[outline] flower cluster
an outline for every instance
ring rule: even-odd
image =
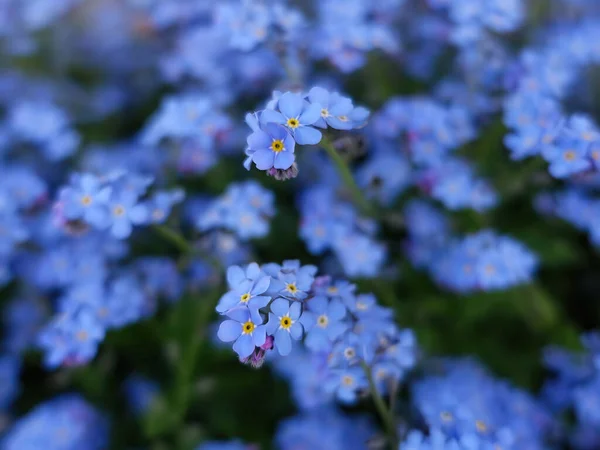
[[[70,449],[83,448],[91,450],[100,450],[107,447],[109,440],[109,432],[107,420],[80,396],[72,394],[68,394],[54,399],[38,406],[23,418],[19,422],[4,438],[2,442],[2,448],[8,450],[16,450],[40,448],[57,449]]]
[[[201,214],[196,223],[197,228],[203,232],[214,229],[224,229],[230,231],[243,240],[263,237],[269,232],[269,219],[275,214],[273,193],[260,186],[257,182],[248,181],[241,183],[234,183],[230,185],[225,193],[217,199],[211,202]]]
[[[544,399],[554,412],[563,413],[570,411],[575,414],[576,422],[570,438],[572,444],[575,448],[590,449],[600,445],[600,390],[600,334],[595,332],[586,334],[582,338],[582,342],[585,349],[585,353],[576,353],[553,347],[547,348],[544,357],[546,365],[554,374],[554,378],[550,379],[544,387]]]
[[[343,96],[336,92],[330,92],[320,87],[313,87],[308,93],[274,92],[273,99],[267,104],[267,108],[246,116],[246,121],[252,130],[252,134],[247,139],[245,166],[248,170],[253,162],[259,170],[267,171],[268,175],[285,178],[293,178],[298,173],[295,164],[295,145],[316,145],[322,140],[322,133],[319,129],[331,128],[344,131],[363,127],[369,115],[369,111],[362,107],[355,107],[350,98]]]
[[[368,390],[366,371],[374,377],[378,388],[385,392],[404,377],[406,371],[415,365],[417,352],[415,338],[410,330],[401,330],[394,324],[391,310],[379,306],[373,294],[355,294],[356,286],[344,281],[332,282],[328,276],[315,278],[317,268],[313,266],[301,266],[298,261],[286,261],[281,265],[271,263],[260,266],[254,262],[245,268],[233,266],[228,269],[227,278],[231,290],[222,296],[216,309],[228,318],[219,327],[218,336],[221,341],[233,343],[233,348],[242,361],[257,366],[261,365],[267,351],[275,348],[281,357],[292,353],[292,342],[304,339],[304,347],[316,356],[304,367],[312,374],[314,364],[320,364],[321,355],[327,355],[326,370],[319,372],[322,377],[317,386],[311,383],[312,387],[320,389],[322,398],[334,397],[345,403],[354,403],[363,390]],[[296,371],[294,377],[307,379],[304,373]]]

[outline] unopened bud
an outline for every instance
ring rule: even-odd
[[[294,162],[290,168],[284,170],[282,169],[278,169],[272,168],[267,171],[267,174],[272,177],[279,181],[283,181],[295,178],[299,175],[298,174],[299,170],[296,162]]]

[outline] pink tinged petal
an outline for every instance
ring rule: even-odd
[[[237,266],[230,266],[227,271],[227,281],[230,288],[236,287],[240,282],[246,278],[244,271],[241,267]]]
[[[329,104],[329,98],[330,94],[326,89],[319,87],[313,87],[309,92],[309,99],[311,103],[318,103],[324,107],[327,107]]]
[[[235,340],[239,337],[242,332],[242,326],[239,322],[232,320],[226,320],[220,324],[217,335],[220,340],[224,342],[231,342]]]
[[[321,109],[322,109],[321,105],[317,103],[309,104],[305,101],[305,109],[300,116],[299,120],[302,125],[311,125],[315,123],[321,116]]]
[[[275,335],[275,345],[280,355],[284,356],[288,355],[291,351],[292,344],[290,335],[286,330],[280,329]]]
[[[252,290],[251,292],[255,295],[259,295],[265,292],[268,288],[270,284],[271,280],[271,278],[267,276],[264,276],[257,280],[256,284]]]
[[[333,320],[339,320],[343,318],[346,314],[346,309],[345,307],[340,301],[336,300],[332,300],[329,305],[328,309],[328,313],[329,317]]]
[[[288,118],[292,117],[294,118],[299,116],[302,110],[303,104],[303,99],[301,95],[296,93],[287,92],[279,98],[278,105],[281,112]]]
[[[322,139],[322,135],[320,131],[314,128],[306,126],[301,126],[295,130],[294,135],[296,142],[301,145],[315,145],[319,143]]]
[[[289,330],[292,338],[296,340],[298,340],[302,337],[303,333],[303,327],[300,322],[295,322],[290,328]]]
[[[253,160],[256,166],[259,170],[267,170],[273,167],[275,159],[276,154],[270,150],[266,149],[258,150],[252,157]]]
[[[261,115],[260,119],[261,123],[265,124],[269,123],[284,124],[286,123],[286,118],[279,112],[272,110],[264,110]]]
[[[274,300],[271,305],[271,312],[277,316],[280,317],[284,316],[288,312],[290,308],[289,301],[284,299],[279,298],[279,299]]]
[[[293,301],[289,308],[289,314],[292,319],[293,320],[297,320],[302,312],[302,307],[300,303],[300,302],[295,301],[294,303]]]
[[[255,346],[259,347],[263,345],[265,343],[266,339],[266,327],[263,325],[259,325],[261,326],[256,327],[253,333],[253,341]]]
[[[224,313],[239,304],[240,299],[238,295],[234,292],[229,292],[224,294],[219,301],[218,305],[216,307],[216,311],[220,313]]]
[[[248,334],[242,334],[235,342],[233,346],[233,350],[237,353],[240,358],[246,358],[251,355],[255,348],[252,336]]]
[[[295,154],[288,152],[283,152],[279,154],[274,157],[274,163],[273,167],[284,170],[288,169],[292,166],[295,159]]]
[[[248,136],[247,143],[250,149],[254,150],[267,149],[271,144],[272,139],[268,134],[261,130],[255,132]]]

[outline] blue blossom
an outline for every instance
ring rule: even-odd
[[[246,358],[252,354],[256,347],[260,347],[265,343],[266,337],[266,328],[260,315],[252,315],[247,307],[230,309],[226,315],[230,319],[223,321],[219,327],[218,334],[219,339],[224,342],[233,342],[233,349],[241,359]]]
[[[59,195],[59,200],[64,216],[69,220],[76,220],[81,219],[95,227],[101,229],[107,227],[109,223],[109,219],[108,202],[112,191],[111,187],[104,184],[95,176],[91,174],[73,175],[71,185],[62,189]]]
[[[301,322],[307,331],[305,342],[306,346],[315,351],[325,351],[329,350],[333,342],[345,332],[349,327],[348,323],[342,320],[346,317],[346,309],[340,301],[336,300],[328,301],[327,297],[319,296],[314,296],[307,303],[309,310],[304,312],[301,319]]]
[[[294,152],[295,148],[295,142],[292,136],[287,132],[285,127],[276,124],[268,123],[260,130],[256,131],[249,136],[247,141],[249,149],[252,154],[252,160],[259,170],[267,170],[272,168],[279,169],[286,169],[290,168],[295,160]]]
[[[359,391],[368,387],[366,375],[361,367],[351,367],[349,368],[332,370],[324,386],[325,390],[329,392],[333,392],[338,400],[345,404],[353,404],[357,402]]]
[[[2,447],[7,450],[19,450],[41,448],[47,448],[52,450],[82,448],[93,450],[101,450],[109,444],[109,429],[107,420],[80,396],[73,394],[66,394],[40,404],[34,408],[26,415],[20,418],[3,438]],[[57,433],[57,429],[63,432]]]
[[[336,92],[331,93],[323,88],[319,87],[313,87],[308,94],[308,98],[311,104],[318,105],[321,117],[316,121],[315,126],[323,128],[331,127],[340,130],[349,130],[354,128],[354,124],[350,118],[350,114],[353,112],[354,107],[350,98],[344,97]]]
[[[281,298],[273,301],[270,306],[269,319],[266,326],[268,334],[274,336],[274,345],[280,355],[285,356],[291,352],[292,346],[292,339],[297,340],[301,339],[303,335],[303,327],[301,322],[302,308],[299,302],[290,302]]]
[[[222,296],[216,308],[217,312],[222,313],[226,313],[232,309],[238,307],[247,307],[255,319],[259,318],[258,310],[266,306],[271,301],[271,296],[263,295],[267,290],[271,282],[270,276],[262,276],[256,280],[251,280],[247,278],[242,279],[237,285],[232,286],[232,290]],[[228,279],[229,277],[229,272],[232,268],[228,269]]]
[[[318,105],[308,103],[301,94],[289,92],[286,92],[279,98],[277,103],[279,110],[266,109],[261,112],[260,121],[264,123],[275,123],[283,125],[289,130],[297,144],[304,145],[318,144],[322,136],[321,132],[310,126],[314,124],[320,117],[321,112]]]
[[[113,192],[108,202],[110,218],[110,223],[109,227],[112,235],[117,238],[122,239],[129,237],[133,229],[133,225],[138,225],[145,224],[148,219],[148,211],[145,205],[139,203],[139,199],[136,193],[126,192]]]

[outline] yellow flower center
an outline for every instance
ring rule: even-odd
[[[352,386],[354,383],[354,378],[350,376],[346,375],[342,377],[342,384],[346,386]]]
[[[254,323],[253,322],[249,320],[242,325],[242,330],[243,334],[250,334],[254,331],[255,327]]]
[[[317,322],[318,326],[322,327],[323,328],[327,327],[328,323],[328,318],[326,315],[322,315],[318,317]]]
[[[320,113],[323,118],[324,116],[324,118],[329,116],[329,111],[327,109],[323,108]]]
[[[593,160],[599,160],[600,158],[600,151],[596,150],[591,152],[591,156]]]
[[[113,214],[116,216],[121,216],[125,213],[125,209],[120,205],[118,205],[113,208]]]
[[[450,412],[444,411],[440,413],[440,416],[443,422],[449,422],[453,420],[453,416]]]
[[[576,157],[576,153],[570,149],[563,154],[564,159],[568,161],[571,161],[575,159]]]
[[[478,419],[475,423],[477,430],[482,433],[487,431],[487,426],[483,421],[479,420]]]
[[[348,117],[344,115],[340,116],[338,116],[338,119],[343,122],[347,122],[348,121]]]
[[[272,151],[276,153],[279,153],[284,150],[284,144],[282,140],[273,140],[271,146]]]
[[[92,198],[88,195],[84,195],[81,199],[81,204],[84,206],[89,206],[92,202]]]
[[[240,300],[242,303],[246,303],[250,300],[251,296],[250,293],[246,293],[242,295],[241,294]]]
[[[358,301],[356,304],[357,309],[361,311],[364,311],[368,309],[368,305],[366,303]]]
[[[287,121],[287,126],[291,128],[297,128],[300,124],[297,118],[289,118]]]
[[[489,264],[485,266],[485,272],[489,275],[495,274],[496,270],[495,266]]]
[[[156,220],[162,220],[165,216],[165,214],[163,210],[159,209],[155,209],[152,213],[152,218]]]
[[[294,282],[286,285],[286,290],[292,294],[298,293],[297,292],[298,290],[295,283]]]
[[[286,330],[290,328],[292,326],[293,322],[289,316],[285,316],[280,318],[280,324],[281,328],[286,329]]]
[[[338,288],[334,286],[330,286],[327,290],[328,293],[331,294],[337,294],[338,292]]]
[[[82,330],[77,332],[76,336],[79,341],[84,342],[88,340],[88,333],[84,330]]]

